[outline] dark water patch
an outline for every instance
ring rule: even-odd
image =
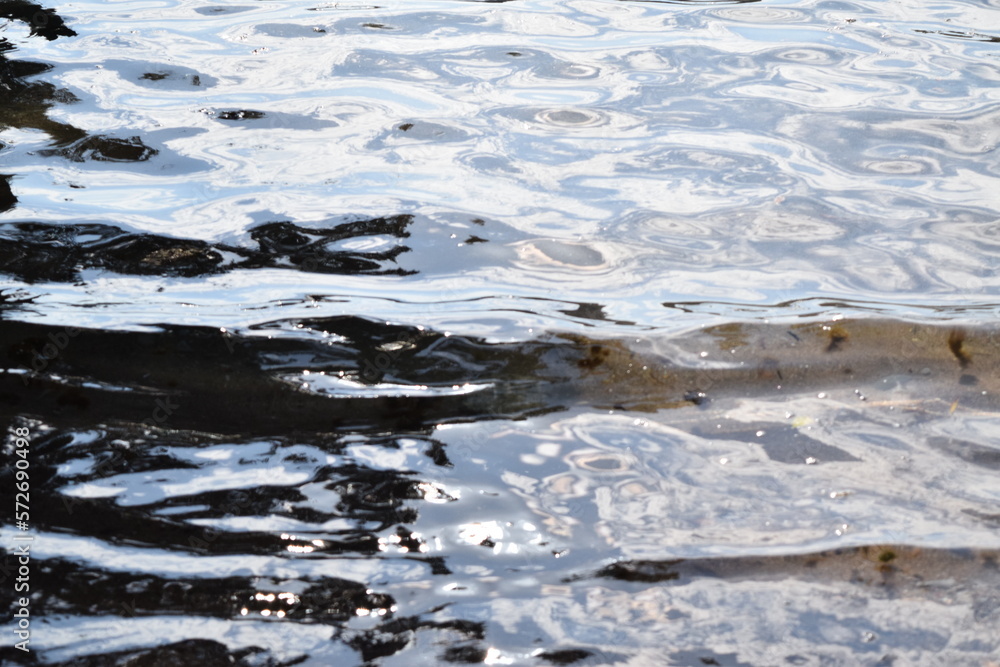
[[[10,309],[14,309],[29,303],[35,298],[16,290],[4,290],[0,289],[0,311]]]
[[[10,183],[11,175],[0,174],[0,213],[9,210],[17,205],[17,199],[14,195],[10,187]],[[3,146],[0,146],[0,151],[3,151]]]
[[[2,66],[3,79],[1,85],[9,91],[28,86],[26,82],[17,80],[39,75],[51,71],[54,67],[47,63],[19,60],[10,60],[4,59]],[[16,51],[15,47],[8,43],[0,42],[0,53],[6,54]],[[11,96],[10,101],[16,99]]]
[[[330,229],[305,228],[290,222],[267,223],[251,230],[251,238],[259,244],[261,253],[269,257],[267,261],[284,260],[301,270],[322,273],[343,273],[357,275],[373,274],[380,275],[408,275],[415,272],[399,268],[391,268],[398,256],[409,251],[406,245],[398,244],[385,251],[368,252],[330,249],[331,244],[354,238],[381,236],[403,239],[409,236],[408,227],[415,221],[412,215],[399,215],[337,224]]]
[[[49,119],[47,114],[55,104],[73,104],[80,100],[68,90],[58,88],[50,83],[42,81],[25,81],[24,78],[46,70],[48,66],[18,61],[8,61],[5,54],[13,48],[8,44],[0,40],[0,88],[5,94],[6,99],[0,106],[0,128],[37,129],[50,135],[57,146],[67,145],[86,137],[86,132],[70,125]]]
[[[362,382],[367,358],[349,348],[307,343],[234,339],[215,330],[169,327],[169,333],[155,334],[36,328],[4,321],[0,326],[8,371],[18,367],[46,371],[33,379],[5,372],[1,378],[4,411],[25,409],[69,422],[123,420],[218,433],[285,433],[291,423],[293,430],[326,431],[355,427],[384,431],[429,426],[443,420],[473,417],[483,409],[477,395],[439,395],[415,385],[411,395],[374,391],[370,399],[350,395],[334,400],[322,393],[302,391],[299,385],[265,370],[264,361],[269,357],[310,359],[315,370],[333,366]],[[500,405],[514,413],[533,402],[514,398],[510,405]]]
[[[8,372],[16,368],[45,373],[31,378],[6,373],[1,379],[8,409],[33,411],[71,420],[144,420],[150,424],[211,432],[248,433],[285,432],[292,423],[295,430],[330,431],[351,425],[383,431],[433,425],[443,420],[472,418],[481,414],[519,414],[522,410],[547,408],[535,397],[517,395],[514,388],[534,380],[532,369],[545,369],[552,344],[503,349],[472,339],[460,339],[410,328],[406,333],[382,332],[392,347],[380,345],[377,338],[331,345],[329,341],[247,339],[210,329],[170,327],[161,334],[81,330],[0,322]],[[356,327],[376,329],[358,317],[316,325],[349,332]],[[382,381],[403,382],[410,392],[379,388]],[[472,383],[476,390],[452,395],[451,386]],[[491,386],[493,378],[511,383],[508,394]],[[330,381],[305,392],[299,386],[314,379]],[[370,397],[355,388],[371,386]],[[302,376],[303,367],[314,375]],[[294,380],[285,376],[295,370]]]
[[[482,640],[485,636],[485,623],[465,620],[432,621],[418,617],[405,617],[391,620],[381,625],[376,631],[344,633],[345,643],[358,651],[362,660],[368,662],[397,654],[414,643],[419,635],[432,631],[447,637],[447,641],[437,640],[441,644],[452,644],[444,649],[440,659],[447,662],[458,663],[468,663],[471,656],[477,658],[474,662],[481,662],[486,653],[486,649],[466,643],[472,640]]]
[[[0,3],[0,17],[20,21],[30,27],[31,35],[43,37],[49,41],[62,37],[69,37],[76,36],[76,32],[69,28],[61,17],[53,9],[21,0],[6,0]],[[1,43],[6,43],[4,39]]]
[[[136,234],[109,225],[95,224],[46,224],[29,222],[0,224],[0,257],[4,272],[27,282],[70,282],[78,280],[83,269],[99,269],[121,274],[191,277],[221,273],[238,269],[287,268],[306,272],[360,275],[408,275],[415,272],[395,266],[396,258],[410,249],[399,243],[386,250],[358,251],[329,248],[330,244],[352,239],[379,236],[404,239],[410,235],[407,229],[414,219],[406,215],[352,222],[332,223],[330,228],[303,227],[290,222],[273,222],[257,226],[250,231],[250,238],[257,243],[257,249],[147,234]]]
[[[822,442],[806,434],[803,429],[789,424],[765,422],[730,424],[725,429],[720,421],[714,424],[694,428],[691,432],[696,435],[710,439],[717,438],[737,441],[760,446],[772,461],[790,464],[806,464],[811,465],[830,462],[860,462],[858,458],[839,448]]]
[[[296,660],[287,662],[273,659],[263,649],[253,648],[231,651],[223,644],[213,640],[203,639],[188,639],[155,647],[133,650],[117,651],[94,655],[83,656],[66,661],[47,663],[59,667],[121,667],[127,666],[158,667],[171,667],[179,665],[197,665],[207,667],[290,667],[301,662]]]
[[[83,131],[66,124],[51,120],[46,116],[49,109],[56,104],[69,104],[79,101],[72,93],[43,81],[28,81],[24,79],[41,74],[51,69],[50,65],[37,62],[10,60],[7,55],[16,49],[6,38],[0,38],[0,88],[5,98],[0,105],[0,128],[37,129],[48,133],[55,141],[56,145],[65,145],[86,136]],[[53,10],[29,2],[5,1],[0,3],[0,17],[17,20],[30,25],[30,35],[41,36],[51,41],[60,37],[71,37],[76,35]],[[13,208],[18,200],[10,190],[8,175],[0,178],[0,212]],[[7,147],[0,143],[0,151]]]
[[[125,138],[101,135],[93,135],[77,142],[73,145],[58,149],[46,149],[37,152],[42,156],[57,156],[76,162],[94,161],[101,162],[116,162],[121,163],[146,161],[158,154],[157,150],[145,145],[140,137],[136,136]]]
[[[97,268],[129,274],[191,276],[216,272],[223,261],[222,255],[204,242],[128,233],[118,228],[100,224],[52,225],[33,223],[12,223],[0,227],[0,253],[7,272],[27,282],[76,281],[82,269]]]
[[[547,664],[558,665],[576,665],[599,664],[613,664],[618,660],[623,660],[624,656],[602,652],[598,653],[590,650],[573,648],[549,650],[539,654],[537,658]]]
[[[75,613],[137,617],[163,614],[237,619],[252,614],[259,617],[267,609],[276,619],[331,624],[340,624],[356,617],[358,608],[391,610],[396,602],[389,596],[372,592],[362,583],[328,577],[320,583],[309,583],[295,594],[284,590],[280,580],[254,577],[190,578],[164,578],[159,576],[103,570],[62,559],[43,560],[39,573],[57,583],[33,599],[33,607],[43,614]]]

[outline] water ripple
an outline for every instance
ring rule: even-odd
[[[41,661],[179,664],[784,664],[817,654],[843,664],[876,659],[984,665],[997,654],[996,341],[1000,287],[1000,84],[996,2],[945,0],[931,6],[863,0],[577,0],[217,3],[204,0],[80,1],[39,23],[34,4],[0,1],[7,24],[0,40],[0,335],[4,349],[0,412],[32,434],[34,618]]]

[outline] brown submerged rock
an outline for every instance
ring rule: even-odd
[[[778,395],[902,385],[916,397],[973,403],[995,400],[1000,383],[1000,332],[990,328],[915,323],[884,319],[843,319],[838,321],[801,323],[788,326],[755,322],[728,323],[698,330],[662,341],[597,341],[566,335],[582,352],[577,364],[587,398],[599,406],[646,411],[697,404],[720,397]]]

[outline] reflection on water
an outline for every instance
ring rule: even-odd
[[[336,249],[333,244],[380,238],[407,238],[406,227],[412,223],[412,216],[400,216],[336,224],[330,229],[302,227],[288,222],[271,222],[253,228],[248,236],[257,244],[256,249],[145,234],[136,234],[103,224],[67,224],[17,223],[0,226],[0,257],[7,273],[27,282],[76,281],[86,269],[100,269],[122,274],[177,276],[191,277],[234,270],[270,267],[292,268],[309,272],[361,275],[406,275],[413,272],[396,267],[395,258],[409,249],[404,245],[394,245],[387,250],[363,251]]]
[[[957,0],[928,8],[871,2],[583,1],[215,4],[199,0],[128,7],[88,1],[52,10],[25,2],[0,2],[7,24],[0,49],[0,401],[7,457],[14,457],[16,428],[30,430],[32,653],[4,644],[0,656],[13,664],[114,665],[552,665],[993,664],[1000,602],[996,427],[1000,378],[997,290],[998,193],[995,7]],[[0,530],[9,577],[16,526]]]
[[[80,129],[48,119],[47,112],[56,104],[67,104],[79,101],[71,92],[57,88],[50,83],[42,81],[28,82],[24,79],[51,70],[51,65],[7,59],[15,47],[5,38],[0,38],[0,89],[4,96],[4,104],[0,105],[0,128],[32,128],[44,131],[58,144],[65,144],[85,136]],[[6,1],[0,3],[0,17],[19,20],[30,27],[30,34],[53,40],[59,37],[72,37],[76,35],[52,9],[46,9],[38,5],[25,2]]]
[[[563,655],[609,661],[609,646],[623,644],[646,658],[650,637],[614,631],[624,613],[659,637],[673,626],[706,632],[695,611],[706,586],[717,581],[742,600],[728,611],[740,619],[757,608],[746,592],[762,587],[795,607],[780,633],[809,626],[823,587],[890,602],[903,597],[913,612],[956,594],[975,608],[995,609],[995,449],[992,445],[1000,350],[993,331],[867,319],[790,325],[728,324],[649,344],[561,335],[533,342],[499,343],[345,317],[262,324],[262,337],[171,325],[158,332],[110,332],[5,321],[0,327],[5,358],[2,410],[10,423],[33,431],[34,526],[47,584],[32,602],[40,615],[71,614],[78,620],[57,626],[55,657],[80,651],[70,637],[102,626],[132,651],[102,650],[105,660],[151,655],[190,662],[263,651],[276,664],[305,650],[319,663],[349,648],[366,660],[420,651],[422,633],[448,647],[433,659],[463,663],[496,650],[482,620],[542,624]],[[233,636],[221,645],[161,624],[134,625],[163,615],[331,627],[339,648]],[[894,622],[861,617],[849,607],[827,609],[827,625],[858,630],[822,648],[842,657],[878,634],[907,643],[914,635]],[[759,660],[778,657],[773,637],[750,633]],[[542,607],[528,613],[499,603],[532,594]],[[535,651],[512,636],[503,643],[505,655],[528,657]],[[595,617],[585,610],[607,595],[612,615]],[[922,650],[940,650],[947,637],[921,640]],[[644,599],[639,608],[619,595],[631,590]],[[815,651],[815,639],[781,640]],[[942,550],[960,544],[979,548],[967,553]],[[187,637],[147,653],[167,637]],[[34,306],[11,299],[7,310]],[[923,582],[949,578],[928,592]],[[784,594],[765,587],[783,580]]]

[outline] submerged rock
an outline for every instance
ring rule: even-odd
[[[203,328],[172,326],[159,333],[73,330],[71,343],[65,328],[0,321],[8,411],[58,415],[77,420],[124,420],[149,425],[152,412],[156,426],[219,432],[273,432],[431,427],[442,422],[524,417],[584,404],[600,409],[641,411],[705,407],[746,397],[794,396],[847,390],[862,400],[866,393],[897,389],[895,396],[935,402],[943,409],[995,407],[1000,379],[1000,334],[990,328],[960,328],[880,319],[794,324],[731,323],[656,340],[595,340],[575,334],[556,334],[540,340],[499,344],[417,328],[390,326],[353,316],[268,324],[267,329],[290,327],[301,334],[322,333],[322,341],[312,337],[268,338]],[[191,248],[192,255],[154,249],[143,254],[146,262],[186,262],[202,256],[206,249]],[[771,433],[767,442],[779,459],[788,445]]]

